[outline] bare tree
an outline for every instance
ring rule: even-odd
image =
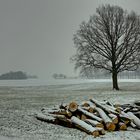
[[[80,68],[81,72],[82,72],[87,69],[95,67],[95,68],[104,69],[112,73],[113,89],[119,90],[118,83],[118,79],[117,77],[119,72],[126,71],[126,70],[131,71],[136,70],[138,67],[140,60],[140,19],[138,15],[134,12],[127,13],[129,12],[123,10],[122,8],[117,6],[104,5],[98,8],[97,7],[96,14],[92,16],[91,16],[88,22],[82,22],[79,29],[74,36],[74,43],[77,50],[76,55],[73,56],[72,59],[75,63],[75,69]]]

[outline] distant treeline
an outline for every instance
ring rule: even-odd
[[[87,70],[82,73],[81,73],[80,77],[84,78],[95,79],[110,79],[112,75],[110,75],[112,74],[104,70],[91,70],[91,71],[87,69]],[[124,71],[119,73],[118,76],[119,79],[140,79],[140,68],[135,71]]]
[[[51,76],[55,79],[66,79],[67,77],[67,76],[63,74],[59,74],[55,73]]]
[[[15,71],[17,72],[10,71],[10,72],[0,75],[0,80],[10,80],[14,79],[12,80],[21,79],[26,79],[33,78],[37,78],[37,76],[34,76],[28,75],[24,72],[20,71]]]

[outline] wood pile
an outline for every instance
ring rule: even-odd
[[[127,127],[130,126],[137,129],[140,129],[140,101],[135,102],[132,104],[122,104],[124,105],[117,104],[113,104],[107,101],[105,101],[101,102],[92,98],[88,101],[86,101],[80,104],[75,103],[77,102],[72,102],[68,104],[62,104],[58,106],[51,108],[43,108],[41,109],[41,113],[36,114],[36,118],[39,120],[47,122],[64,126],[72,128],[77,128],[83,131],[96,137],[100,135],[104,135],[106,130],[107,131],[112,131],[127,130]]]

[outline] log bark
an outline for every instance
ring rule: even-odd
[[[138,112],[139,110],[139,108],[135,107],[133,108],[132,108],[130,112]]]
[[[128,107],[126,108],[122,111],[127,112],[129,111],[133,108]]]
[[[89,100],[94,103],[95,103],[96,106],[104,110],[106,113],[111,114],[112,113],[118,115],[116,114],[120,114],[116,111],[116,108],[114,108],[111,106],[107,105],[103,105],[98,101],[92,98],[92,99]]]
[[[35,117],[39,120],[51,123],[58,124],[58,123],[57,119],[52,116],[41,114],[43,113],[38,113],[38,115],[37,113]]]
[[[118,117],[116,115],[112,114],[108,114],[108,115],[112,120],[113,123],[116,124],[118,123]]]
[[[116,127],[114,123],[112,121],[107,115],[101,108],[96,107],[97,112],[99,113],[101,117],[104,121],[105,122],[106,128],[108,131],[114,131]]]
[[[131,122],[130,124],[132,128],[137,128],[137,126],[133,123],[135,122]]]
[[[96,128],[99,132],[99,134],[104,135],[105,134],[105,130],[103,128],[97,127]]]
[[[120,120],[126,124],[129,124],[131,121],[131,119],[129,115],[123,111],[122,110],[120,115],[119,113],[119,116]]]
[[[86,110],[91,113],[95,112],[95,107],[97,106],[90,101],[85,101],[87,102],[83,102],[81,106],[83,107],[81,108],[89,108],[87,109]]]
[[[68,127],[72,127],[72,125],[71,121],[64,116],[64,115],[50,114],[45,115],[41,113],[38,113],[36,116],[37,119],[43,121],[50,123],[56,124],[60,124],[60,125]]]
[[[140,129],[140,119],[133,114],[132,112],[129,112],[127,113],[133,121],[134,123],[137,127],[138,128]]]
[[[132,113],[140,119],[140,111],[136,112],[134,112]]]
[[[42,110],[42,113],[47,115],[48,114],[53,114],[60,115],[64,115],[70,118],[72,115],[73,114],[69,111],[64,109],[54,109],[56,110],[52,109],[44,109],[46,110]]]
[[[89,119],[85,119],[85,122],[95,127],[104,128],[104,125],[101,123],[97,121]]]
[[[91,108],[89,107],[84,107],[82,106],[81,108],[87,111]]]
[[[78,128],[84,131],[89,134],[93,135],[95,137],[99,136],[99,132],[98,129],[97,129],[94,127],[93,127],[85,122],[81,120],[74,116],[71,118],[71,122]]]
[[[83,107],[89,107],[89,104],[86,102],[84,102],[80,105]]]
[[[84,110],[80,107],[78,107],[78,111],[83,113],[85,115],[91,118],[100,122],[103,122],[103,118],[102,120],[100,117],[98,117],[91,113],[85,110]]]
[[[114,105],[110,102],[106,100],[104,100],[104,104],[106,104],[112,106]]]

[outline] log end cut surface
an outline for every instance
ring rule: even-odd
[[[69,105],[69,109],[71,112],[75,112],[78,108],[78,106],[76,102],[71,102]]]
[[[93,137],[98,137],[100,135],[99,132],[100,131],[94,131],[94,133],[93,131],[91,135],[95,136]]]
[[[116,127],[115,124],[114,124],[110,122],[109,122],[107,123],[106,124],[106,129],[109,131],[114,131]]]

